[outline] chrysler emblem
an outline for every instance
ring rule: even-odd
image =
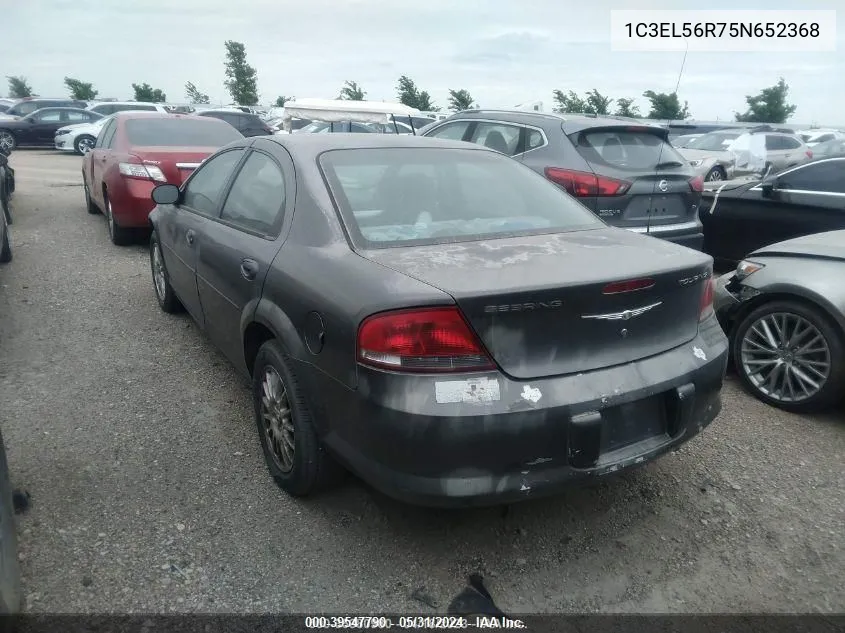
[[[641,315],[662,304],[662,301],[656,303],[638,308],[626,310],[621,312],[601,314],[586,315],[582,315],[581,319],[608,320],[620,320],[627,321],[633,318]]]
[[[661,192],[665,192],[668,191],[669,185],[668,181],[664,179],[664,180],[659,181],[658,186],[657,184],[658,188]]]

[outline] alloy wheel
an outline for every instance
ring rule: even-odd
[[[77,141],[77,145],[79,150],[82,155],[86,154],[92,149],[94,145],[94,141],[87,137],[85,137]]]
[[[747,329],[741,340],[740,353],[742,369],[751,384],[763,394],[777,401],[788,403],[798,403],[811,398],[824,388],[831,371],[831,355],[828,342],[816,326],[804,317],[788,312],[764,314]]]
[[[159,246],[157,242],[155,242],[152,247],[153,273],[153,279],[157,295],[160,301],[164,301],[166,294],[166,281],[163,263]]]
[[[295,448],[294,437],[294,428],[291,409],[286,388],[278,372],[271,366],[267,366],[264,371],[261,387],[261,416],[267,443],[277,464],[282,471],[287,473],[293,469]]]
[[[2,131],[4,132],[0,132],[0,149],[6,150],[10,150],[14,149],[15,145],[15,140],[11,133],[6,131]]]
[[[720,169],[713,169],[708,174],[706,180],[709,182],[716,182],[722,180],[722,173]]]
[[[114,233],[114,220],[113,216],[110,202],[107,196],[105,198],[106,215],[107,219],[108,231],[110,238]]]

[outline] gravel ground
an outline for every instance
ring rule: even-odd
[[[19,520],[26,609],[32,612],[433,612],[444,609],[473,572],[481,572],[498,606],[511,613],[577,611],[636,612],[842,612],[845,608],[845,417],[841,413],[809,418],[782,413],[750,398],[730,379],[725,388],[723,413],[710,428],[679,451],[640,470],[551,499],[530,501],[503,509],[444,511],[413,508],[387,499],[354,480],[319,498],[301,502],[285,496],[267,476],[253,424],[247,387],[187,317],[169,317],[160,312],[153,296],[145,245],[118,248],[108,244],[104,218],[85,213],[78,158],[45,151],[17,151],[11,158],[18,175],[12,232],[15,261],[0,270],[0,423],[7,441],[13,482],[31,492],[33,505]]]

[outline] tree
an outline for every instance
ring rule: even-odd
[[[192,82],[188,82],[185,84],[186,96],[191,104],[209,104],[210,100],[209,96],[200,92]]]
[[[685,101],[682,108],[677,93],[656,93],[650,90],[646,90],[642,95],[650,100],[651,108],[647,118],[652,119],[683,120],[689,117],[688,102]]]
[[[614,100],[603,95],[596,90],[598,89],[593,89],[586,94],[586,108],[585,112],[600,115],[608,115],[610,106],[610,105]]]
[[[339,99],[344,100],[363,101],[367,93],[354,81],[347,80],[341,89]]]
[[[21,98],[33,96],[32,93],[32,89],[25,77],[21,76],[6,76],[9,84],[9,97],[14,98]]]
[[[628,98],[619,98],[617,101],[617,108],[615,114],[617,116],[622,116],[626,117],[637,118],[641,116],[638,106],[634,105],[634,99]]]
[[[148,83],[138,84],[133,83],[132,87],[134,91],[134,97],[136,101],[158,103],[166,101],[166,95],[159,89],[153,89]]]
[[[474,101],[469,92],[465,89],[455,90],[449,89],[449,108],[456,112],[471,109],[473,105]]]
[[[258,104],[257,71],[247,63],[246,58],[245,47],[243,43],[227,40],[225,44],[226,52],[225,73],[226,79],[224,84],[236,104],[249,106]]]
[[[584,113],[588,106],[587,102],[578,96],[575,92],[571,90],[564,94],[561,90],[553,90],[553,97],[556,104],[553,111],[560,113]]]
[[[399,102],[409,107],[415,108],[425,112],[438,111],[441,109],[435,106],[428,92],[419,90],[415,84],[415,82],[408,77],[404,75],[399,78],[397,86],[397,95]]]
[[[295,97],[278,96],[274,104],[275,107],[284,107],[285,103],[287,102],[295,99]]]
[[[98,91],[94,90],[92,84],[70,77],[65,77],[64,82],[70,93],[72,99],[88,101],[96,98]]]
[[[780,78],[776,85],[763,89],[758,95],[749,95],[745,97],[749,109],[743,114],[736,113],[736,122],[784,123],[796,112],[797,106],[786,102],[789,88],[784,79]]]

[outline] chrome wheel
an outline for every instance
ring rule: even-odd
[[[831,355],[828,342],[818,328],[804,317],[788,312],[776,312],[762,316],[750,325],[743,336],[740,347],[740,358],[743,371],[752,385],[763,394],[777,401],[788,403],[798,403],[813,397],[824,388],[831,371]]]
[[[706,181],[711,182],[715,182],[723,180],[722,175],[722,171],[719,168],[713,169],[707,174]]]
[[[87,153],[93,148],[94,144],[94,140],[89,137],[82,137],[77,142],[77,148],[79,152],[83,155]]]
[[[110,202],[107,196],[104,196],[104,199],[106,211],[106,215],[108,227],[108,233],[112,238],[114,234],[114,220],[111,207]]]
[[[11,151],[15,148],[15,138],[10,132],[4,131],[0,133],[0,149]]]
[[[166,281],[163,263],[159,246],[157,242],[155,242],[152,247],[152,254],[153,276],[154,283],[157,295],[160,301],[164,301],[166,294]]]
[[[281,378],[276,370],[271,365],[265,368],[261,386],[261,416],[267,443],[279,468],[285,473],[290,472],[293,467],[295,447],[294,440],[294,427],[287,391]]]

